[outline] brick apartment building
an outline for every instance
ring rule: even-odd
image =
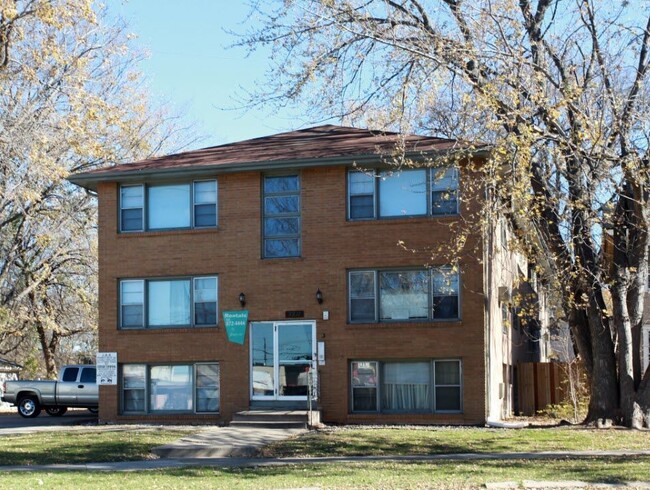
[[[527,262],[507,250],[508,230],[496,224],[485,234],[468,237],[467,253],[453,263],[429,252],[454,232],[453,224],[470,215],[480,199],[463,195],[463,180],[469,178],[464,161],[452,167],[413,166],[396,170],[386,164],[399,141],[404,145],[406,156],[418,162],[457,151],[457,142],[430,137],[408,136],[335,126],[322,126],[72,175],[70,181],[97,192],[99,203],[99,351],[117,353],[119,377],[116,385],[100,386],[100,419],[106,421],[143,421],[195,423],[228,423],[237,412],[255,408],[305,408],[310,375],[323,421],[342,423],[409,423],[474,424],[510,415],[516,404],[512,386],[523,327],[514,328],[508,299],[515,284],[530,276]],[[229,340],[224,313],[243,312],[246,330],[239,343]],[[470,158],[478,161],[486,155],[477,150]]]

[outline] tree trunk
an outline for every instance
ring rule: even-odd
[[[603,317],[592,299],[587,310],[587,316],[591,340],[591,352],[593,361],[592,374],[590,381],[590,390],[591,394],[588,413],[585,422],[594,422],[600,419],[614,419],[620,416],[619,403],[619,388],[616,373],[617,373],[613,342],[611,336],[609,325],[603,322]]]

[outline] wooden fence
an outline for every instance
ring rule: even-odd
[[[517,365],[517,399],[518,403],[517,412],[522,415],[531,416],[535,415],[539,411],[545,409],[548,405],[560,403],[563,400],[564,394],[563,386],[564,372],[558,363],[521,363]]]

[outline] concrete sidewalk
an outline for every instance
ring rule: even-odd
[[[7,471],[104,471],[123,472],[201,466],[208,467],[261,467],[291,465],[327,464],[338,463],[359,463],[384,461],[420,463],[449,460],[460,461],[497,460],[504,461],[525,459],[532,460],[547,460],[572,458],[579,459],[587,459],[597,457],[621,457],[650,456],[650,451],[562,451],[556,452],[483,453],[466,453],[408,456],[371,456],[283,458],[225,457],[211,458],[169,458],[124,462],[89,463],[85,464],[64,464],[21,466],[0,466],[0,472]],[[645,488],[650,488],[650,482],[642,482]]]
[[[274,442],[279,441],[305,433],[308,429],[286,428],[271,428],[239,427],[209,427],[200,432],[180,439],[172,443],[154,448],[152,453],[162,458],[184,459],[238,457],[254,457],[260,448]]]

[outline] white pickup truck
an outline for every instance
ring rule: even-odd
[[[62,416],[69,407],[77,407],[86,408],[95,413],[98,407],[98,387],[96,383],[96,368],[92,365],[75,365],[73,366],[66,366],[60,371],[59,380],[27,380],[5,381],[3,385],[3,392],[2,401],[10,403],[16,406],[20,415],[27,418],[37,417],[43,408],[50,416]]]

